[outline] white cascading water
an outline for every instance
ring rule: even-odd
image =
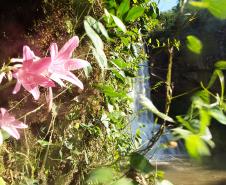
[[[154,120],[153,115],[150,111],[146,110],[143,110],[143,106],[140,103],[139,96],[140,94],[145,96],[150,99],[151,97],[151,89],[149,69],[149,62],[145,62],[141,64],[138,73],[138,77],[135,78],[133,82],[133,91],[131,95],[134,100],[133,108],[134,112],[134,115],[131,123],[131,127],[132,135],[135,137],[138,128],[139,130],[140,128],[140,136],[142,140],[141,145],[144,147],[152,137],[155,132],[159,129],[159,125],[158,124],[154,124]],[[179,147],[173,148],[169,148],[163,147],[163,144],[168,143],[171,139],[172,141],[172,136],[170,132],[166,130],[159,140],[151,150],[147,153],[147,157],[151,160],[168,160],[173,159],[176,157],[184,155],[184,150],[179,149]]]

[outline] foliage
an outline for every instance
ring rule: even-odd
[[[23,99],[16,98],[8,103],[9,110],[18,114],[18,119],[29,125],[30,129],[24,132],[20,141],[16,142],[2,131],[4,141],[0,155],[6,160],[2,162],[0,184],[10,183],[15,184],[96,184],[131,185],[137,183],[136,177],[140,175],[145,182],[158,178],[155,170],[143,153],[141,148],[137,148],[133,143],[129,131],[132,99],[127,95],[131,88],[131,81],[137,74],[140,64],[148,58],[144,45],[154,50],[165,49],[168,55],[166,79],[161,84],[165,84],[166,98],[164,111],[159,111],[155,105],[147,98],[141,97],[141,104],[155,114],[159,119],[160,128],[153,137],[145,150],[149,150],[161,136],[168,125],[174,124],[172,131],[177,139],[184,139],[187,150],[191,157],[198,159],[203,155],[210,155],[210,148],[214,147],[209,127],[213,119],[226,125],[226,110],[224,73],[226,62],[222,60],[215,63],[215,69],[209,82],[206,86],[201,82],[201,90],[194,94],[190,108],[185,115],[178,115],[174,117],[170,115],[170,106],[175,97],[173,95],[173,84],[172,80],[174,52],[180,50],[181,42],[174,33],[163,40],[148,37],[150,33],[174,28],[176,18],[181,13],[169,12],[159,19],[159,11],[156,3],[145,0],[111,0],[105,1],[97,0],[81,1],[75,0],[59,1],[55,0],[50,2],[45,0],[43,4],[43,12],[47,19],[37,20],[35,35],[40,27],[46,34],[39,40],[33,40],[33,44],[39,47],[43,54],[50,40],[58,38],[63,41],[67,38],[78,33],[81,37],[81,47],[75,53],[91,63],[83,72],[76,71],[76,75],[84,81],[85,91],[76,90],[67,83],[65,88],[54,89],[54,101],[51,112],[47,113],[44,93],[40,96],[40,101],[33,101],[26,93]],[[189,3],[195,6],[208,9],[213,15],[225,20],[225,12],[223,12],[224,2],[217,3],[212,0],[202,0]],[[187,35],[187,47],[192,52],[200,54],[205,46],[198,38],[192,35]],[[0,80],[4,84],[0,90],[7,88],[6,78],[13,83],[11,71],[15,70],[14,65],[6,63],[1,67]],[[51,45],[51,60],[62,59],[57,54],[57,45]],[[66,57],[63,74],[67,76],[71,66],[69,65],[70,57]],[[216,93],[211,91],[218,78],[220,83],[220,92]],[[156,180],[157,184],[172,184],[165,180]],[[41,76],[47,74],[41,72]],[[43,87],[41,92],[46,91]],[[27,38],[32,38],[30,34]]]

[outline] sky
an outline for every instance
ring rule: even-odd
[[[173,7],[177,5],[178,0],[160,0],[160,2],[158,6],[161,12],[169,10]],[[153,0],[156,2],[158,2],[158,0]]]

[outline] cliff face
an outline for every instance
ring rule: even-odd
[[[28,34],[36,19],[41,17],[43,15],[41,5],[41,0],[20,0],[16,1],[12,0],[8,0],[6,1],[0,1],[0,55],[0,59],[1,63],[3,62],[7,62],[10,56],[11,57],[16,57],[21,53],[23,44],[27,44],[24,37],[27,33]]]
[[[173,100],[171,105],[170,114],[172,116],[183,114],[187,112],[191,103],[190,98],[197,90],[201,89],[200,82],[202,82],[206,87],[214,70],[214,63],[219,60],[226,60],[226,21],[222,21],[215,18],[206,11],[199,11],[193,20],[186,23],[180,21],[184,17],[177,18],[172,26],[166,31],[160,31],[151,34],[152,41],[157,38],[161,42],[166,42],[168,38],[175,38],[175,37],[181,41],[181,46],[179,51],[174,50],[173,61],[172,81],[173,85],[173,97],[177,96],[187,92],[189,93],[174,99]],[[150,67],[152,88],[153,88],[151,95],[154,103],[161,111],[164,111],[165,101],[165,84],[160,82],[166,78],[169,55],[166,48],[155,48],[149,47],[150,53],[149,53],[151,65]],[[213,135],[214,141],[216,143],[216,147],[213,152],[214,156],[225,155],[225,143],[226,137],[221,130],[225,130],[225,126],[218,123],[214,120],[212,120],[211,131]],[[194,35],[202,41],[203,45],[203,49],[200,55],[195,54],[189,51],[186,46],[186,35]],[[213,92],[220,92],[220,87],[219,80],[217,80],[215,86],[210,90]]]
[[[180,51],[174,50],[172,79],[173,85],[173,97],[200,87],[200,82],[207,84],[214,69],[214,64],[216,61],[226,59],[226,21],[221,21],[215,18],[206,11],[200,11],[192,21],[189,22],[179,21],[185,18],[177,18],[172,26],[165,31],[161,31],[150,34],[153,41],[157,38],[161,42],[167,42],[167,38],[177,38],[181,43]],[[152,88],[163,79],[165,80],[166,78],[169,54],[166,48],[155,48],[149,47],[149,53],[151,65],[150,72],[155,75],[151,77]],[[195,54],[189,51],[186,46],[186,35],[195,35],[203,42],[203,49],[200,55]],[[190,100],[191,93],[173,101],[171,112],[173,114],[180,114],[185,112]],[[161,86],[152,92],[152,97],[156,104],[158,104],[161,110],[164,111],[165,87]],[[213,88],[214,92],[218,90],[218,84]],[[179,102],[180,106],[177,106]]]

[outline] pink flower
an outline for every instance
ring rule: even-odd
[[[70,71],[83,68],[89,66],[89,62],[86,61],[81,59],[71,58],[72,56],[73,51],[78,47],[79,43],[79,38],[76,36],[74,36],[63,46],[59,52],[58,51],[58,47],[56,43],[51,44],[50,49],[51,59],[51,63],[49,66],[48,70],[50,74],[50,78],[61,86],[64,86],[64,82],[61,80],[65,80],[79,87],[79,88],[83,89],[83,83],[72,73]]]
[[[28,126],[25,124],[21,122],[16,120],[14,116],[10,115],[6,109],[2,108],[0,108],[0,125],[1,129],[5,131],[10,135],[17,139],[21,138],[20,137],[20,135],[17,129],[27,128]],[[0,138],[0,143],[4,142],[3,141],[3,139],[1,136]]]
[[[17,83],[13,91],[13,94],[15,94],[20,90],[21,86],[21,85],[28,91],[32,94],[35,100],[38,100],[40,95],[39,86],[46,87],[54,87],[55,85],[53,81],[52,81],[47,77],[46,76],[44,72],[45,71],[47,70],[49,66],[51,61],[50,58],[44,58],[40,59],[34,55],[34,54],[30,49],[28,46],[24,46],[23,49],[23,59],[14,59],[10,61],[17,62],[22,62],[22,67],[16,70],[13,75],[17,80]]]

